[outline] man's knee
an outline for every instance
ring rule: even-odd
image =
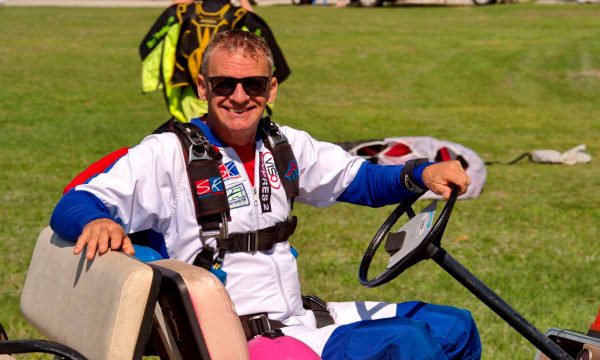
[[[426,323],[399,317],[375,320],[369,320],[342,326],[336,329],[327,343],[323,352],[323,359],[331,360],[338,359],[446,359],[443,350],[432,334],[429,327]]]
[[[427,304],[422,310],[413,317],[413,319],[426,321],[431,325],[433,333],[439,340],[448,358],[453,359],[479,359],[481,355],[481,344],[479,334],[475,323],[471,313],[467,310],[461,309],[454,307],[431,304]]]

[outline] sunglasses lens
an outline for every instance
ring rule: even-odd
[[[233,94],[238,83],[241,83],[243,88],[247,95],[252,96],[266,96],[267,87],[268,87],[269,78],[267,77],[255,76],[257,77],[249,77],[238,79],[239,78],[223,77],[213,77],[209,78],[212,90],[217,96],[229,96]]]
[[[211,78],[211,83],[213,92],[219,96],[227,96],[231,95],[234,91],[237,85],[237,81],[233,78],[221,77]]]
[[[242,79],[242,84],[245,92],[251,96],[256,96],[265,95],[267,88],[268,78],[262,77],[250,77]]]

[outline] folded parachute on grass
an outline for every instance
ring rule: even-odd
[[[527,158],[533,162],[558,164],[573,165],[580,163],[586,163],[591,161],[591,156],[586,153],[586,145],[582,144],[561,153],[559,150],[544,149],[536,150],[521,155],[506,164],[514,164],[522,159]],[[491,162],[488,164],[499,163],[497,162]]]
[[[386,165],[403,164],[410,159],[424,158],[438,162],[452,160],[459,160],[472,180],[467,192],[459,198],[473,198],[479,196],[484,186],[487,174],[486,165],[497,164],[514,164],[522,159],[527,158],[533,162],[572,165],[591,161],[591,156],[585,152],[585,145],[579,145],[563,153],[556,150],[536,150],[522,154],[514,160],[507,162],[486,162],[474,151],[460,144],[431,137],[394,137],[377,140],[337,143],[352,154],[360,156],[374,163]],[[423,198],[440,198],[430,191],[423,195]]]
[[[142,62],[142,89],[144,93],[162,89],[170,114],[182,122],[186,122],[207,112],[207,103],[198,98],[196,88],[203,52],[212,36],[217,32],[235,29],[240,29],[252,32],[264,39],[273,53],[274,61],[274,75],[280,84],[289,76],[290,70],[280,49],[271,31],[264,20],[257,15],[242,8],[233,5],[227,0],[210,0],[206,1],[196,1],[189,4],[172,4],[158,18],[140,44],[139,51]]]
[[[396,165],[403,164],[410,159],[426,158],[432,161],[441,161],[456,160],[460,161],[471,179],[471,184],[467,192],[460,197],[461,199],[478,197],[483,189],[487,174],[485,163],[476,152],[460,144],[431,137],[395,137],[363,142],[337,143],[354,155],[360,156],[374,163],[385,165]],[[422,198],[441,198],[429,190]]]

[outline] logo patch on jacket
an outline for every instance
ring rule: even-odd
[[[288,163],[288,166],[285,174],[284,177],[290,181],[295,181],[299,176],[299,169],[297,164],[295,160],[293,160]]]
[[[232,187],[227,188],[227,195],[230,209],[238,208],[250,205],[250,200],[244,187],[243,184],[237,184]]]
[[[273,156],[270,152],[266,151],[263,156],[264,165],[266,170],[268,180],[271,187],[275,189],[279,189],[281,185],[281,181],[278,174]]]
[[[241,178],[239,171],[235,165],[234,161],[227,161],[229,162],[219,164],[219,167],[221,175],[224,181],[225,180],[231,179],[232,180],[236,179]]]
[[[268,180],[269,176],[266,164],[266,154],[272,155],[269,153],[260,153],[260,165],[259,174],[260,178],[259,187],[259,195],[262,213],[266,213],[271,212],[271,187]]]
[[[199,198],[205,198],[210,197],[216,195],[224,194],[225,190],[223,182],[220,177],[210,177],[212,178],[198,180],[195,184],[196,188],[196,192]]]

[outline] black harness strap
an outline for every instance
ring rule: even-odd
[[[263,312],[241,316],[239,317],[246,336],[248,340],[282,328],[286,326],[282,322],[268,318],[268,314]],[[326,302],[314,295],[303,296],[302,295],[303,309],[312,310],[316,318],[317,328],[321,328],[335,323],[327,308]]]
[[[278,125],[271,121],[270,117],[266,116],[260,120],[259,131],[265,145],[271,152],[275,161],[276,168],[283,185],[286,192],[286,196],[291,199],[293,205],[293,198],[299,195],[299,168],[292,149],[287,139],[279,129]]]
[[[181,144],[195,207],[196,219],[200,227],[200,237],[203,244],[208,236],[227,237],[227,222],[230,218],[229,213],[229,206],[225,188],[218,164],[222,158],[219,150],[210,144],[199,127],[188,123],[182,123],[172,118],[156,130],[154,134],[169,132],[176,134]]]
[[[266,333],[286,327],[282,322],[275,320],[269,319],[267,313],[257,313],[254,314],[239,316],[244,332],[246,336],[247,340],[249,340],[255,337],[260,336]]]
[[[230,210],[226,191],[219,167],[222,157],[218,149],[208,142],[202,130],[197,126],[190,123],[182,123],[172,118],[155,130],[154,134],[171,132],[178,136],[181,144],[195,208],[196,219],[200,227],[200,238],[203,244],[203,249],[197,256],[193,264],[208,269],[212,267],[215,250],[204,245],[207,237],[216,237],[219,249],[234,252],[250,252],[270,250],[277,243],[285,241],[295,232],[298,218],[291,216],[286,220],[266,229],[240,234],[228,234],[227,223],[230,219]],[[291,147],[287,139],[269,117],[264,117],[259,124],[259,132],[266,146],[272,153],[276,168],[292,208],[294,199],[299,193],[299,169]]]
[[[255,232],[239,233],[230,235],[230,236],[224,239],[217,239],[219,249],[220,248],[232,252],[247,252],[266,251],[272,249],[275,244],[286,241],[295,231],[297,224],[297,217],[293,216],[292,217],[271,227],[261,229]]]
[[[314,295],[302,295],[303,308],[307,309],[312,310],[315,316],[317,324],[317,328],[321,328],[328,325],[334,324],[333,318],[327,309],[327,305],[325,301]]]
[[[169,132],[176,134],[181,144],[195,207],[197,221],[200,226],[200,238],[203,244],[208,236],[216,236],[220,257],[224,256],[224,251],[237,252],[253,252],[270,250],[277,243],[286,241],[295,231],[297,224],[297,218],[293,216],[271,227],[252,232],[228,235],[226,222],[230,220],[227,196],[219,166],[222,156],[217,149],[209,143],[201,129],[193,124],[179,122],[172,118],[155,130],[154,134]],[[290,144],[277,125],[268,116],[260,120],[259,131],[265,145],[272,153],[276,168],[292,207],[294,198],[299,195],[299,169]],[[281,322],[269,319],[266,312],[239,317],[248,340],[256,336],[272,333],[280,337],[276,330],[286,326]],[[302,296],[303,307],[314,312],[318,328],[335,323],[329,313],[325,302],[316,296]],[[212,266],[215,250],[205,245],[196,258],[193,264],[209,270]]]

